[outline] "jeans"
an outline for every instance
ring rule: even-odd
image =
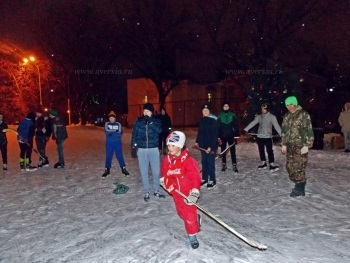
[[[60,163],[62,164],[66,163],[64,161],[64,154],[63,150],[64,148],[64,144],[65,140],[56,140],[57,147],[58,157]]]
[[[215,183],[216,183],[215,166],[215,155],[206,153],[207,152],[201,151],[201,155],[202,171],[202,179],[205,181],[212,181]]]
[[[158,147],[155,148],[139,148],[138,151],[137,156],[138,154],[138,159],[139,167],[142,179],[144,193],[148,193],[150,191],[148,173],[150,164],[153,178],[153,188],[154,192],[158,192],[160,187],[159,181],[160,173],[160,156]]]
[[[37,135],[35,138],[35,140],[38,152],[40,153],[40,155],[46,159],[48,159],[46,155],[46,150],[47,138],[46,136],[42,136],[38,135],[40,136]]]

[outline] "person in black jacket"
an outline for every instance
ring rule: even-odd
[[[147,202],[150,200],[149,185],[149,175],[148,177],[149,165],[151,168],[153,179],[153,184],[154,196],[160,198],[166,198],[159,190],[160,186],[159,182],[160,174],[160,155],[158,147],[159,139],[159,135],[161,132],[161,124],[159,119],[153,116],[154,110],[154,106],[150,103],[146,103],[143,107],[143,115],[136,120],[133,126],[131,142],[132,156],[138,158],[139,168],[141,175],[143,187],[144,197],[144,201]]]
[[[202,108],[202,113],[203,117],[199,123],[198,132],[196,140],[195,147],[201,148],[202,177],[202,181],[201,185],[207,184],[207,189],[209,190],[213,188],[216,184],[215,165],[215,154],[218,148],[218,131],[216,118],[210,117],[210,109],[208,104],[204,104]]]
[[[46,145],[51,135],[51,123],[49,117],[43,115],[43,111],[41,107],[38,107],[36,113],[35,134],[35,140],[38,152],[39,152],[42,157],[39,157],[39,160],[38,167],[48,166],[49,162],[48,158],[46,154]]]
[[[160,153],[166,154],[167,150],[166,140],[170,132],[172,124],[170,116],[167,113],[165,109],[166,108],[161,108],[160,113],[160,115],[158,115],[159,120],[160,119],[162,127],[162,131],[159,136],[159,146],[158,146]]]
[[[3,114],[0,113],[0,148],[2,156],[3,168],[3,170],[7,170],[7,142],[8,144],[7,140],[6,133],[2,131],[5,129],[8,129],[8,127],[7,123],[3,121]]]
[[[49,115],[51,119],[52,123],[52,139],[57,141],[56,142],[58,155],[58,161],[54,166],[54,168],[63,168],[65,167],[64,154],[64,145],[65,141],[68,137],[68,134],[66,129],[66,125],[63,119],[58,115],[58,111],[54,109],[49,110]]]
[[[240,134],[238,125],[238,121],[236,115],[230,110],[230,106],[228,102],[224,102],[222,106],[222,110],[219,115],[217,120],[218,124],[219,132],[219,145],[221,142],[221,153],[227,148],[225,147],[230,147],[230,150],[233,172],[238,173],[236,157],[236,151],[235,146],[237,141],[238,142],[240,138]],[[222,171],[225,171],[227,169],[226,160],[226,151],[222,156]]]

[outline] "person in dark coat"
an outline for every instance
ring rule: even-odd
[[[58,156],[58,161],[54,166],[54,168],[63,168],[65,167],[64,154],[64,145],[65,141],[68,137],[65,121],[58,115],[58,111],[54,109],[49,110],[49,115],[51,119],[52,127],[52,139],[56,141]]]
[[[7,148],[8,140],[7,142],[6,132],[2,131],[5,129],[8,129],[8,127],[7,123],[3,121],[4,116],[2,115],[4,114],[0,113],[0,148],[2,156],[3,168],[3,170],[7,170],[8,169],[7,164]]]
[[[106,136],[106,152],[105,167],[105,171],[102,175],[102,177],[106,177],[110,174],[110,170],[114,153],[115,153],[120,166],[122,173],[126,176],[130,175],[126,168],[126,167],[123,155],[122,148],[122,142],[121,138],[123,133],[122,129],[122,125],[117,121],[116,114],[112,110],[108,115],[109,121],[105,123],[104,129]]]
[[[133,126],[131,144],[132,152],[132,156],[135,151],[137,156],[142,180],[144,196],[144,201],[147,202],[150,200],[149,185],[149,180],[148,171],[150,165],[152,171],[154,196],[160,198],[166,198],[159,190],[160,186],[159,184],[160,172],[160,155],[158,147],[159,139],[159,135],[162,131],[161,124],[159,119],[153,116],[154,110],[154,106],[150,103],[146,103],[143,107],[143,115],[136,120]]]
[[[218,124],[219,132],[219,143],[221,143],[221,153],[227,148],[225,147],[230,147],[230,151],[232,163],[232,168],[235,173],[238,173],[236,155],[236,149],[235,147],[240,138],[239,126],[238,125],[238,120],[235,114],[230,110],[230,106],[228,102],[224,102],[222,106],[222,110],[219,115],[217,120]],[[227,168],[226,157],[226,153],[222,155],[222,171],[225,171]]]
[[[35,121],[36,115],[34,112],[30,112],[22,121],[21,120],[17,129],[18,135],[18,139],[20,150],[20,167],[22,171],[26,170],[27,171],[33,171],[37,169],[37,167],[31,165],[32,162],[31,157],[33,146],[33,142],[35,131]]]
[[[41,167],[48,166],[49,164],[49,160],[46,154],[46,145],[51,135],[51,122],[48,116],[44,116],[43,111],[41,107],[38,107],[36,113],[35,134],[35,138],[36,146],[38,151],[42,157],[39,157],[39,161],[38,165],[39,169]]]
[[[158,147],[160,152],[164,154],[166,154],[167,150],[166,140],[171,130],[172,123],[171,120],[170,116],[167,113],[165,109],[166,108],[161,108],[160,113],[158,116],[159,120],[160,119],[162,127],[162,132],[160,133],[159,140],[159,145]]]
[[[202,181],[201,185],[207,184],[208,191],[210,190],[216,185],[215,164],[215,154],[218,148],[218,131],[216,118],[210,117],[210,109],[208,104],[204,104],[202,108],[202,112],[203,116],[199,123],[197,138],[196,137],[195,146],[197,148],[201,148],[202,177]]]

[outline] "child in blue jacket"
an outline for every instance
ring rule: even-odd
[[[106,152],[105,167],[105,171],[102,175],[103,178],[107,177],[110,173],[110,171],[113,155],[115,153],[123,174],[128,177],[129,173],[126,169],[125,163],[122,150],[122,143],[121,139],[122,135],[122,127],[120,123],[116,121],[116,114],[112,111],[108,114],[109,122],[106,122],[104,128],[106,136]]]

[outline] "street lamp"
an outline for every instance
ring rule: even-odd
[[[39,88],[39,92],[40,106],[42,106],[42,97],[41,80],[41,76],[39,67],[33,62],[36,60],[35,57],[31,56],[30,55],[29,60],[26,58],[23,59],[24,63],[26,64],[30,61],[34,63],[30,63],[35,66],[38,72],[38,78]]]

